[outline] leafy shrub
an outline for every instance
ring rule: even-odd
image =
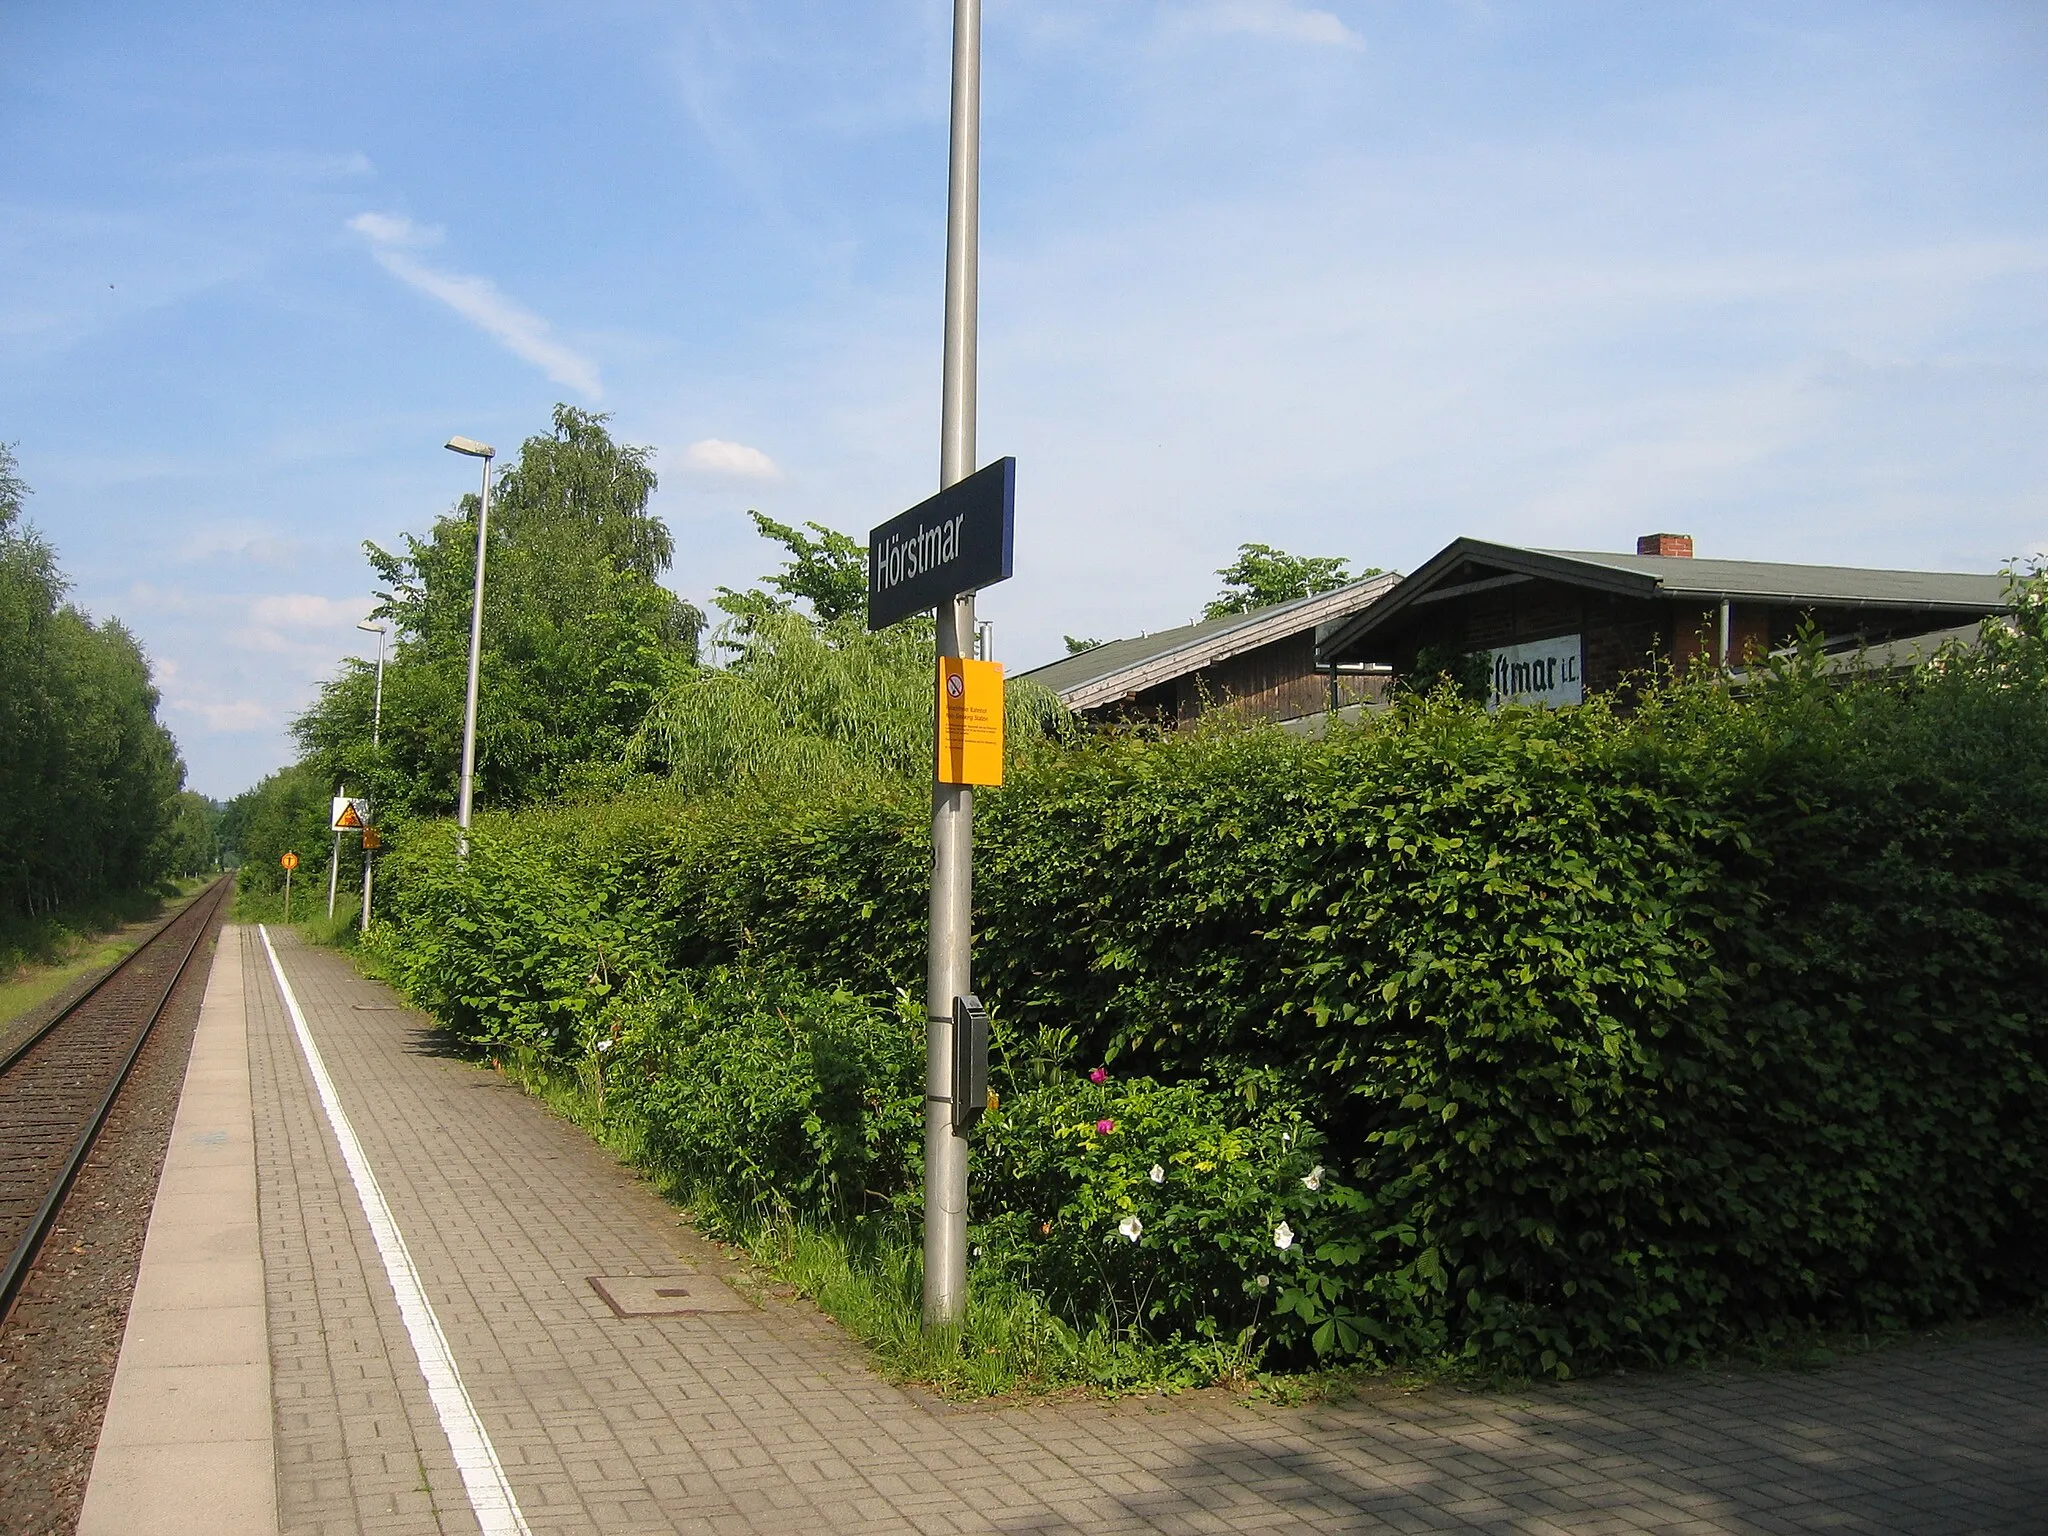
[[[1408,1277],[1377,1285],[1359,1271],[1370,1244],[1371,1203],[1320,1160],[1333,1154],[1296,1105],[1272,1096],[1252,1103],[1194,1080],[1166,1086],[1145,1078],[1111,1082],[1076,1077],[1031,1089],[999,1104],[977,1138],[971,1195],[981,1273],[1022,1284],[1080,1330],[1099,1324],[1162,1338],[1249,1339],[1254,1335],[1352,1357],[1378,1344],[1413,1343],[1420,1317],[1407,1301]]]
[[[1267,1148],[1271,1119],[1198,1084],[1282,1080],[1291,1110],[1326,1134],[1332,1189],[1281,1322],[1339,1353],[1453,1351],[1526,1369],[1561,1371],[1626,1357],[1670,1361],[1799,1322],[1870,1327],[1971,1313],[2048,1288],[2048,1014],[2036,982],[2048,928],[2048,701],[2032,649],[1892,682],[1835,686],[1793,667],[1741,697],[1702,683],[1647,690],[1633,707],[1487,713],[1439,694],[1315,743],[1267,730],[1110,740],[1037,760],[979,803],[976,927],[980,983],[1017,1041],[1069,1031],[1071,1054],[1028,1079],[990,1126],[979,1159],[988,1261],[1084,1308],[1093,1293],[1152,1328],[1233,1328],[1249,1314],[1240,1253],[1209,1239],[1292,1196],[1269,1154],[1217,1161],[1200,1193],[1223,1228],[1168,1206],[1131,1207],[1174,1259],[1156,1278],[1109,1218],[1155,1160],[1230,1145]],[[469,870],[455,868],[424,830],[392,859],[393,949],[472,1037],[573,1040],[623,977],[656,988],[739,964],[878,999],[919,982],[927,850],[919,801],[885,796],[645,802],[481,820]],[[1130,1158],[1070,1134],[1094,1102],[1071,1082],[1075,1061],[1110,1062],[1126,1085]]]
[[[812,990],[772,971],[716,970],[670,990],[658,1003],[614,1007],[609,1030],[591,1043],[603,1055],[613,1110],[637,1129],[645,1155],[686,1187],[705,1187],[727,1206],[841,1221],[914,1191],[923,1160],[923,1011],[912,1003],[888,1010],[844,991]]]

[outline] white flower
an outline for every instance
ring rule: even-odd
[[[612,1049],[613,1041],[608,1038],[596,1042],[595,1049],[600,1052],[604,1052]]]
[[[1295,1239],[1295,1234],[1289,1225],[1284,1220],[1274,1229],[1273,1240],[1277,1249],[1284,1251],[1290,1249]]]
[[[1256,1286],[1262,1291],[1270,1287],[1270,1276],[1264,1274],[1260,1274],[1254,1277]]]
[[[1324,1170],[1322,1166],[1318,1165],[1306,1176],[1302,1180],[1303,1185],[1312,1192],[1319,1191]]]
[[[1149,1173],[1150,1181],[1156,1185],[1163,1185],[1166,1178],[1166,1172],[1160,1164],[1155,1163]]]
[[[1133,1215],[1127,1217],[1119,1224],[1118,1231],[1133,1243],[1138,1242],[1143,1230],[1143,1224],[1137,1216]]]
[[[1291,1147],[1292,1139],[1291,1132],[1283,1132],[1281,1140],[1283,1151]]]

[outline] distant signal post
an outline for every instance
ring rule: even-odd
[[[963,1318],[966,1296],[967,1134],[982,1106],[964,1101],[985,1090],[986,1016],[971,987],[972,785],[1001,780],[1001,669],[973,658],[976,589],[1010,576],[1015,464],[1006,458],[975,473],[976,336],[979,151],[980,0],[954,0],[954,19],[943,353],[940,494],[872,531],[869,543],[869,626],[878,629],[924,609],[935,613],[938,662],[935,689],[933,851],[927,979],[927,1059],[923,1320],[928,1329],[953,1325]]]

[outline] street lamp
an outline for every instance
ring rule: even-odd
[[[386,626],[364,621],[356,626],[360,630],[378,635],[378,655],[373,710],[373,754],[377,753],[380,746],[381,712],[381,696],[384,670]],[[364,853],[360,931],[366,934],[370,922],[374,863],[374,851],[366,842]]]
[[[482,483],[477,530],[477,544],[458,812],[458,854],[466,860],[472,807],[481,635],[481,620],[487,544],[487,529],[493,448],[469,438],[454,436],[444,445],[448,450],[483,460]]]
[[[373,710],[373,751],[380,747],[381,698],[384,671],[386,626],[364,621],[355,626],[361,631],[374,633],[379,637],[377,666]]]

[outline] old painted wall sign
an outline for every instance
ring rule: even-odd
[[[1574,634],[1491,650],[1492,678],[1489,709],[1508,703],[1522,704],[1573,705],[1583,703],[1582,636]]]

